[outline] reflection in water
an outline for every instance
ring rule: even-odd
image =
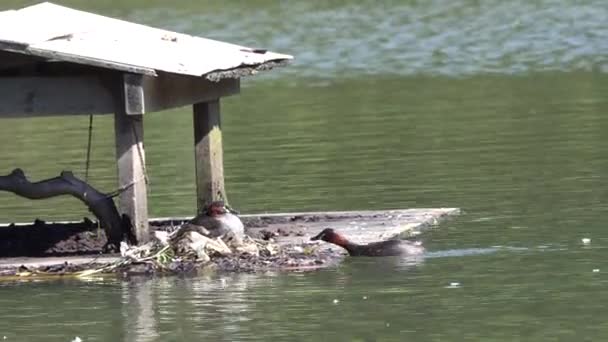
[[[130,281],[126,281],[122,283],[122,294],[124,327],[124,334],[126,341],[143,342],[155,341],[159,335],[157,319],[155,314],[157,305],[153,282],[140,280],[135,278]]]
[[[249,283],[255,280],[252,275],[234,275],[230,276],[189,279],[186,284],[188,287],[187,291],[191,294],[189,300],[195,300],[193,304],[196,309],[192,312],[194,320],[198,321],[209,330],[211,336],[218,334],[222,340],[228,341],[232,341],[242,333],[241,328],[241,322],[245,321],[250,312],[250,307],[247,295]]]
[[[387,271],[396,270],[407,272],[420,265],[422,259],[394,258],[357,258],[347,262],[334,273],[325,271],[303,274],[295,273],[291,274],[269,273],[265,275],[239,274],[190,277],[136,278],[120,283],[122,290],[122,309],[124,320],[123,326],[125,341],[206,340],[224,341],[247,340],[262,340],[287,336],[294,328],[301,333],[307,331],[305,327],[296,328],[302,323],[302,316],[314,319],[307,323],[306,327],[318,326],[323,323],[309,314],[315,312],[319,304],[337,309],[352,305],[352,299],[359,303],[369,300],[373,302],[375,296],[368,290],[353,292],[353,288],[365,284],[358,278],[367,273],[366,277],[381,276]],[[398,288],[388,283],[383,293],[401,292]],[[310,283],[311,278],[320,280],[326,285]]]
[[[242,95],[222,101],[226,180],[231,202],[245,212],[372,209],[422,207],[462,207],[464,214],[423,235],[429,254],[421,261],[381,258],[348,259],[336,268],[303,274],[211,276],[192,278],[163,278],[133,281],[67,282],[0,285],[0,335],[10,340],[68,341],[79,335],[84,341],[306,340],[395,341],[564,341],[608,339],[605,266],[607,169],[608,79],[605,74],[608,51],[607,7],[604,0],[505,0],[358,1],[354,2],[255,1],[242,2],[173,0],[169,9],[164,1],[69,0],[69,5],[187,32],[295,54],[294,66],[243,81]],[[189,108],[145,115],[150,184],[150,211],[153,216],[191,215],[195,211],[192,118]],[[34,179],[53,177],[66,168],[80,175],[84,167],[87,117],[0,121],[1,175],[21,166]],[[82,218],[87,210],[74,200],[62,198],[33,202],[0,192],[0,222]],[[95,118],[90,181],[105,192],[116,188],[112,118],[108,116]],[[0,7],[24,5],[30,0],[3,0]],[[591,238],[591,246],[580,246],[582,237]]]
[[[378,258],[347,258],[336,268],[307,273],[236,274],[191,277],[134,278],[127,280],[101,280],[95,283],[68,282],[25,283],[20,285],[0,286],[0,304],[5,310],[0,311],[0,335],[5,334],[13,340],[70,340],[76,335],[87,341],[180,341],[211,340],[215,341],[310,340],[313,330],[315,340],[398,340],[414,338],[418,340],[447,340],[465,330],[473,337],[490,336],[494,331],[489,321],[483,326],[483,316],[493,313],[500,317],[499,324],[518,325],[539,319],[535,312],[526,312],[525,308],[532,304],[541,305],[544,292],[559,304],[562,295],[567,304],[572,296],[583,303],[571,303],[570,309],[577,313],[575,321],[589,320],[604,309],[597,301],[576,296],[581,285],[602,299],[605,282],[597,265],[575,257],[577,249],[552,251],[552,264],[543,254],[532,249],[525,253],[515,249],[498,247],[431,252],[424,260],[394,257]],[[585,281],[566,281],[563,273],[547,272],[546,268],[569,265],[579,268],[578,278]],[[594,253],[604,252],[579,246],[578,250]],[[513,257],[526,265],[525,272],[519,263],[509,262]],[[567,253],[572,257],[569,264],[560,253]],[[504,341],[511,341],[513,334],[506,334]],[[550,317],[561,317],[559,311]]]
[[[126,341],[189,340],[204,338],[216,340],[234,341],[237,337],[247,333],[242,330],[242,323],[249,319],[251,306],[248,290],[251,281],[260,281],[254,275],[244,275],[208,276],[179,278],[167,277],[152,279],[147,277],[135,278],[123,283],[123,312]],[[172,327],[171,332],[164,330],[168,324]]]

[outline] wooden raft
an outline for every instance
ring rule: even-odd
[[[316,212],[288,213],[243,215],[241,217],[246,226],[248,235],[256,235],[263,230],[275,232],[280,231],[287,234],[277,236],[276,240],[279,245],[307,245],[318,244],[324,248],[336,248],[329,244],[318,242],[311,242],[310,238],[326,227],[334,228],[356,242],[361,243],[368,243],[398,237],[404,237],[416,235],[434,227],[448,217],[459,214],[460,210],[455,208],[442,208],[438,209],[404,209],[377,211]],[[16,268],[22,265],[31,268],[63,264],[67,262],[71,264],[110,263],[119,260],[119,257],[111,255],[99,255],[88,256],[77,256],[36,258],[29,257],[0,258],[0,269]],[[189,218],[158,218],[150,221],[151,227],[174,224],[180,224]]]

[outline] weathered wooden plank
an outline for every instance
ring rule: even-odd
[[[72,256],[50,257],[26,257],[4,258],[0,259],[0,269],[4,269],[12,267],[18,267],[22,265],[29,268],[35,268],[62,264],[67,263],[74,265],[79,265],[95,263],[100,263],[98,264],[116,262],[120,260],[120,256],[114,256],[100,255],[88,256],[85,255],[81,256]]]
[[[146,111],[144,92],[143,83],[143,76],[138,74],[124,74],[123,77],[124,83],[124,87],[125,109],[126,113],[130,115],[140,115],[145,113]]]
[[[112,95],[112,85],[106,81],[108,75],[97,76],[43,77],[0,77],[0,117],[26,117],[52,115],[98,114],[114,113],[115,105]],[[158,77],[143,76],[138,74],[124,74],[124,82],[125,110],[127,114],[141,115],[145,113],[193,104],[239,93],[240,89],[240,81],[236,79],[225,79],[219,82],[212,82],[200,77],[193,77],[169,74],[165,73]]]
[[[353,241],[359,243],[367,243],[401,237],[415,236],[422,232],[435,226],[447,218],[460,214],[460,208],[413,208],[406,209],[347,211],[297,212],[250,214],[239,215],[246,228],[246,233],[252,236],[259,234],[263,230],[269,232],[283,232],[274,238],[280,244],[298,244],[307,243],[310,237],[329,227],[343,234]],[[160,217],[149,219],[153,226],[176,226],[193,219],[189,217]]]
[[[239,93],[240,89],[240,79],[224,79],[218,82],[211,82],[202,77],[195,77],[165,73],[159,73],[158,77],[143,77],[143,83],[146,111],[150,112],[189,105],[196,103],[204,102]]]
[[[0,70],[11,69],[11,68],[20,67],[28,65],[32,65],[39,62],[44,61],[44,59],[38,57],[2,51],[0,51]]]
[[[30,46],[26,43],[7,40],[0,40],[0,50],[47,59],[62,61],[67,62],[98,67],[106,69],[155,76],[156,72],[154,69],[145,67],[135,66],[124,63],[106,60],[100,58],[79,56],[68,52],[55,51],[47,49]]]
[[[0,77],[0,117],[16,117],[50,115],[91,114],[110,113],[114,111],[115,105],[110,89],[104,85],[100,77],[90,76],[79,76],[77,77]]]
[[[220,113],[220,103],[219,98],[211,101],[195,104],[193,107],[193,117],[195,152],[195,164],[197,191],[197,206],[199,213],[210,202],[216,200],[227,200],[224,185],[223,162],[223,152]]]
[[[0,21],[0,41],[10,42],[13,48],[33,55],[129,72],[152,75],[156,70],[199,77],[218,70],[228,70],[248,66],[255,67],[266,63],[292,59],[292,56],[276,53],[262,49],[254,49],[246,47],[145,26],[64,7],[46,2],[24,8],[7,15],[5,19]]]
[[[331,244],[310,241],[310,237],[315,235],[326,227],[331,227],[343,234],[353,241],[360,243],[368,243],[400,236],[415,235],[433,227],[450,216],[458,215],[460,210],[456,208],[417,208],[412,209],[377,210],[373,211],[315,212],[306,212],[240,215],[249,234],[254,236],[262,230],[271,231],[280,230],[284,233],[292,233],[287,236],[278,235],[275,241],[280,245],[317,245],[332,249],[340,250]],[[75,265],[94,262],[105,263],[115,262],[119,259],[109,256],[101,256],[97,255],[90,257],[85,256],[69,257],[26,258],[25,257],[0,259],[0,269],[16,269],[23,265],[29,268],[62,264],[66,262]],[[182,224],[192,217],[174,217],[172,218],[157,218],[149,220],[153,226],[168,226],[172,224]],[[18,229],[27,229],[31,227],[31,223],[16,223]],[[81,224],[74,222],[61,222],[68,226]],[[5,224],[0,224],[0,229],[9,227]]]
[[[119,197],[119,205],[121,213],[128,215],[134,228],[135,236],[139,244],[146,243],[150,237],[148,222],[147,193],[147,187],[145,173],[145,154],[143,144],[143,115],[127,115],[124,103],[118,103],[115,115],[115,130],[116,152],[119,188],[124,190]]]
[[[262,230],[273,232],[280,231],[288,236],[280,236],[276,237],[278,244],[293,244],[306,243],[310,237],[316,235],[325,228],[330,227],[343,234],[355,243],[367,243],[401,237],[415,236],[425,230],[436,225],[442,220],[450,216],[459,214],[460,210],[456,208],[418,208],[412,209],[375,210],[363,211],[306,212],[248,215],[241,215],[241,218],[247,229],[248,234],[253,235]]]

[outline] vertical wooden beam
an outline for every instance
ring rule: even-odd
[[[197,193],[197,205],[199,214],[207,204],[215,200],[222,200],[227,201],[224,185],[222,137],[220,115],[220,100],[216,99],[206,102],[198,103],[193,105],[193,119],[195,151],[195,162]]]
[[[147,190],[145,167],[145,155],[143,143],[143,113],[139,115],[133,114],[129,115],[127,111],[132,111],[133,107],[129,105],[132,87],[128,82],[124,82],[124,94],[121,94],[122,98],[118,103],[115,115],[115,133],[116,153],[118,172],[118,183],[120,189],[127,189],[120,193],[119,204],[121,213],[128,215],[131,221],[138,244],[143,244],[149,241],[150,235],[148,223]],[[129,80],[125,76],[125,81]]]

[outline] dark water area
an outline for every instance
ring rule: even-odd
[[[163,1],[89,2],[73,0],[62,4],[147,24],[295,55],[294,65],[242,80],[242,94],[222,100],[226,182],[231,204],[245,213],[293,211],[444,207],[462,207],[463,213],[421,236],[429,252],[423,260],[351,259],[332,269],[297,274],[213,275],[202,277],[0,284],[0,337],[10,341],[70,341],[77,335],[84,341],[295,340],[382,341],[542,341],[605,340],[608,336],[605,304],[608,267],[604,258],[608,244],[605,215],[607,157],[608,95],[608,4],[603,1],[446,1],[326,2],[318,4],[291,1],[201,2],[174,1],[170,7]],[[145,136],[150,189],[150,211],[153,216],[191,216],[195,210],[192,117],[189,107],[145,116]],[[1,174],[21,166],[32,180],[56,176],[63,168],[84,175],[88,116],[0,120]],[[32,202],[0,192],[0,222],[82,218],[87,209],[71,198]],[[111,192],[116,185],[112,116],[95,116],[90,181],[97,187]],[[15,8],[31,2],[4,0],[0,9]]]

